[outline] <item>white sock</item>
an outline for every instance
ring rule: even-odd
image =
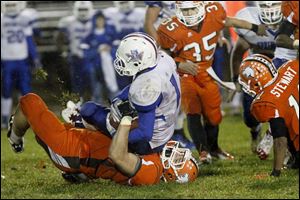
[[[9,117],[11,113],[12,106],[13,100],[12,102],[12,98],[5,98],[1,97],[1,115],[4,116]]]
[[[234,97],[232,101],[231,106],[234,108],[240,107],[241,105],[241,101],[242,93],[241,92],[237,92]]]

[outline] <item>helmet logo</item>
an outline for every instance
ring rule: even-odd
[[[131,51],[130,55],[129,53],[126,53],[126,55],[128,58],[127,62],[141,62],[142,60],[142,59],[144,52],[140,52],[139,54],[138,50],[131,50]]]
[[[247,67],[247,69],[246,67],[242,73],[245,77],[249,78],[250,77],[254,78],[254,71],[251,67]]]
[[[177,182],[182,183],[188,183],[189,179],[189,174],[185,173],[187,174],[181,175],[179,175],[178,178]]]

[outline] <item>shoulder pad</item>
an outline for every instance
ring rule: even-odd
[[[157,101],[161,93],[161,81],[159,77],[151,77],[146,74],[143,74],[136,78],[132,83],[129,90],[129,97],[132,103],[137,105],[140,106],[147,106],[151,105]]]

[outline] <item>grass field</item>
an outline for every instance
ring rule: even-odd
[[[54,167],[47,155],[39,145],[35,141],[31,129],[27,134],[25,138],[25,151],[21,154],[14,154],[10,147],[6,138],[6,131],[1,131],[1,198],[65,198],[153,198],[157,199],[162,198],[239,198],[251,198],[256,199],[263,198],[282,199],[286,198],[291,199],[299,199],[299,170],[284,170],[280,178],[268,177],[272,167],[272,155],[267,161],[261,161],[254,155],[250,151],[250,136],[240,117],[225,117],[220,127],[220,137],[219,142],[221,147],[232,153],[235,157],[235,161],[220,161],[216,160],[212,165],[201,166],[199,177],[195,182],[183,185],[174,183],[170,184],[163,183],[153,186],[136,187],[122,186],[106,180],[98,180],[94,182],[85,184],[73,185],[66,182],[61,178],[60,171]]]

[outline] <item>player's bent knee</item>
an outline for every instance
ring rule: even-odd
[[[35,110],[42,110],[47,109],[47,107],[43,100],[42,101],[41,97],[33,93],[28,93],[20,98],[20,104],[23,111],[26,110],[32,110],[32,108],[40,108]]]
[[[208,119],[209,122],[212,126],[216,126],[220,124],[222,120],[222,116],[220,112],[213,112],[209,114]]]

